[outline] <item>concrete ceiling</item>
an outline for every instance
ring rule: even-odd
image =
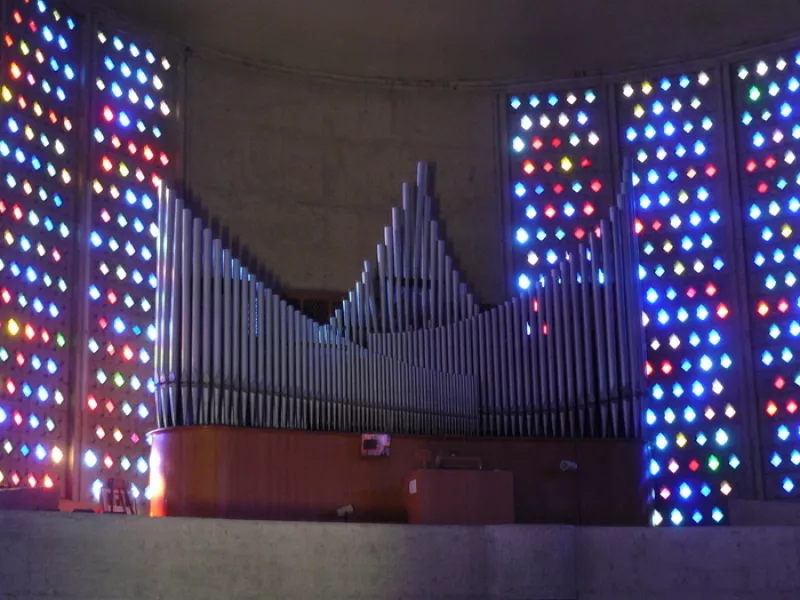
[[[481,81],[542,80],[573,76],[585,72],[610,72],[651,64],[713,55],[744,46],[765,44],[800,33],[800,3],[785,0],[495,0],[188,0],[97,0],[103,5],[143,25],[183,38],[188,44],[252,60],[301,70],[360,77],[429,81]]]

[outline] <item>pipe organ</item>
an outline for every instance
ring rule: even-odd
[[[328,323],[316,323],[288,304],[268,283],[261,266],[242,261],[170,190],[162,187],[159,200],[158,289],[156,304],[157,343],[154,354],[158,426],[210,425],[338,431],[373,431],[426,435],[638,438],[645,381],[637,249],[629,194],[623,192],[587,242],[549,271],[545,270],[524,294],[482,312],[457,268],[433,214],[434,168],[421,162],[414,183],[402,184],[402,206],[394,208],[374,260],[365,262],[362,274]]]

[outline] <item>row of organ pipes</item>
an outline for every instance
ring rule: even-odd
[[[622,193],[589,239],[550,271],[541,273],[528,290],[498,306],[481,311],[454,264],[438,224],[431,216],[434,196],[432,165],[418,164],[416,182],[403,184],[402,206],[392,210],[392,225],[386,228],[374,262],[366,261],[360,278],[329,322],[321,324],[304,315],[267,284],[259,267],[244,263],[170,190],[162,187],[159,200],[158,287],[156,306],[157,339],[155,355],[156,404],[159,427],[209,425],[435,435],[639,438],[641,431],[641,406],[645,388],[638,258],[630,193]]]

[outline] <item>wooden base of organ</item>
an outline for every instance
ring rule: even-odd
[[[408,474],[404,482],[404,498],[410,524],[447,525],[495,525],[515,523],[514,510],[514,482],[513,473],[506,471],[493,471],[469,469],[417,469]]]
[[[642,442],[624,440],[484,438],[476,439],[393,435],[391,457],[364,457],[360,455],[361,434],[211,426],[165,428],[152,433],[151,488],[151,515],[166,516],[315,521],[338,521],[337,508],[352,504],[351,522],[379,522],[408,523],[403,481],[409,473],[421,467],[421,454],[480,457],[484,471],[503,470],[514,476],[513,509],[517,523],[563,523],[593,525],[645,525],[647,521],[643,481],[644,455]],[[562,472],[558,466],[565,458],[580,465],[576,472]]]

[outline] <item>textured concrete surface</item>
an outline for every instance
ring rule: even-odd
[[[770,501],[748,500],[731,500],[728,508],[730,523],[737,526],[770,526],[783,525],[800,526],[800,503],[790,500],[786,501],[776,500]]]
[[[785,600],[800,598],[800,528],[772,527],[680,529],[580,528],[553,526],[442,527],[203,520],[2,511],[0,515],[0,599],[37,598],[93,600],[263,598],[294,600],[560,600]]]
[[[553,80],[598,70],[613,71],[679,59],[700,58],[744,44],[773,43],[788,34],[799,34],[800,4],[783,0],[656,0],[629,0],[534,2],[527,0],[380,0],[339,0],[335,3],[313,0],[266,2],[259,0],[232,0],[222,12],[214,0],[98,0],[103,4],[130,15],[145,24],[185,38],[191,43],[290,68],[390,79],[437,80]]]
[[[502,206],[498,188],[494,93],[487,91],[396,90],[342,83],[327,83],[252,69],[224,61],[190,58],[187,67],[186,123],[188,134],[186,161],[188,187],[213,216],[218,217],[289,287],[346,291],[354,285],[366,258],[375,259],[376,244],[383,242],[383,227],[391,223],[391,207],[401,205],[401,182],[415,179],[417,160],[435,161],[438,167],[439,217],[445,222],[445,234],[467,280],[485,303],[504,300]]]

